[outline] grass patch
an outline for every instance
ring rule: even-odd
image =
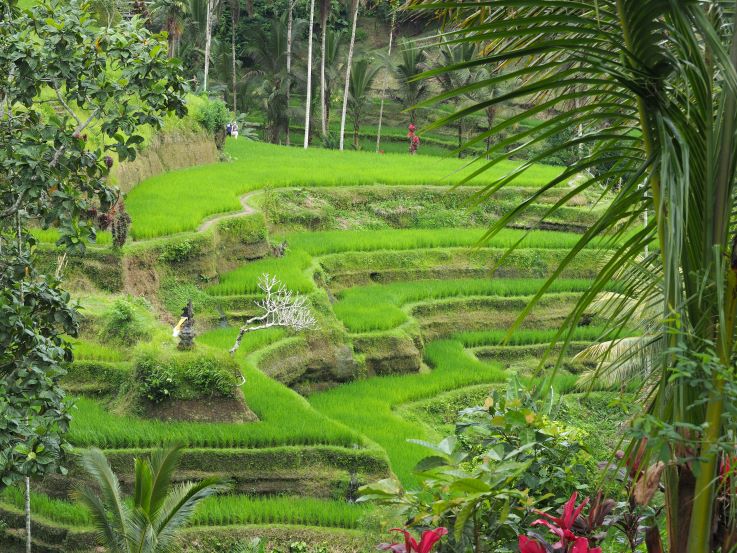
[[[453,339],[460,341],[466,347],[478,347],[485,346],[506,345],[510,346],[551,343],[555,338],[559,329],[518,329],[510,337],[507,330],[498,330],[463,332],[453,335]],[[576,341],[599,341],[607,331],[607,327],[597,325],[576,327],[572,339]],[[623,332],[618,336],[622,337],[635,335],[631,332]]]
[[[379,156],[372,152],[337,151],[313,149],[305,150],[255,142],[230,140],[226,144],[226,152],[234,158],[233,162],[203,166],[167,173],[147,180],[132,190],[126,198],[126,207],[133,220],[131,235],[138,240],[195,229],[209,215],[240,210],[239,196],[250,191],[270,187],[301,186],[334,186],[382,184],[393,185],[450,185],[459,183],[476,165],[464,169],[469,162],[461,160],[390,154]],[[516,186],[540,187],[559,175],[563,168],[537,164],[514,182]],[[491,183],[518,166],[518,162],[501,162],[473,181],[475,185]]]
[[[177,422],[168,422],[114,414],[101,403],[85,398],[76,399],[76,408],[68,438],[76,446],[95,446],[108,449],[155,447],[162,443],[179,442],[188,447],[222,448],[245,447],[269,447],[281,445],[335,445],[347,447],[363,443],[361,436],[348,428],[335,423],[313,409],[307,401],[295,392],[265,375],[254,366],[255,358],[244,356],[250,347],[259,347],[284,336],[277,330],[261,332],[265,337],[245,340],[238,354],[238,361],[246,381],[242,388],[247,404],[260,418],[259,422],[244,424]],[[197,338],[201,343],[226,351],[233,343],[238,329],[226,329],[204,334]]]
[[[399,282],[381,285],[360,286],[344,290],[338,294],[339,301],[334,304],[333,308],[336,315],[350,332],[363,332],[392,329],[408,320],[408,315],[400,308],[405,304],[427,300],[467,296],[500,296],[505,297],[530,296],[536,293],[544,283],[546,279],[459,279],[457,280],[425,280],[413,282]],[[558,279],[549,289],[549,293],[582,292],[589,288],[590,281],[582,279]]]
[[[38,242],[42,244],[56,244],[60,237],[60,234],[58,230],[54,228],[45,229],[37,228],[31,229],[31,233]],[[108,246],[112,245],[112,236],[110,231],[96,231],[96,240],[90,240],[89,243],[93,245],[102,246]]]
[[[52,521],[71,526],[80,527],[92,526],[90,514],[86,508],[78,504],[51,498],[41,493],[31,492],[31,511],[34,516],[41,516]],[[10,505],[20,510],[25,510],[25,498],[24,491],[14,485],[6,488],[0,492],[0,501]]]
[[[458,341],[436,341],[427,345],[425,352],[426,360],[434,367],[431,372],[407,375],[378,377],[351,383],[310,397],[311,404],[320,412],[364,434],[383,448],[388,454],[392,469],[405,485],[414,486],[417,482],[412,471],[417,462],[427,454],[427,450],[421,446],[406,442],[410,439],[434,440],[440,438],[430,427],[416,421],[408,421],[395,411],[393,407],[406,403],[432,397],[443,392],[476,384],[504,382],[509,375],[496,363],[484,363],[465,351]]]
[[[304,251],[314,256],[354,251],[403,250],[426,248],[477,246],[500,248],[509,248],[518,243],[521,248],[535,247],[541,249],[569,249],[574,247],[581,237],[579,234],[556,231],[530,231],[514,229],[504,229],[488,241],[481,242],[488,229],[482,228],[442,228],[440,229],[389,229],[358,231],[342,231],[336,230],[286,233],[283,237],[289,244],[290,249]]]
[[[221,526],[251,524],[265,525],[276,524],[285,524],[354,529],[360,528],[362,519],[369,509],[366,505],[356,504],[335,500],[326,500],[303,497],[250,497],[237,495],[209,497],[197,508],[189,526]]]
[[[314,281],[305,273],[313,261],[307,253],[298,250],[290,249],[283,257],[275,258],[265,258],[245,264],[234,270],[221,275],[219,283],[211,286],[207,289],[208,293],[218,296],[229,295],[252,294],[259,292],[258,281],[262,274],[267,273],[277,278],[292,291],[307,293],[314,290]]]

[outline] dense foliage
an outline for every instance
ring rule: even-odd
[[[64,435],[69,423],[69,405],[58,383],[70,354],[62,336],[76,333],[76,316],[67,294],[60,290],[58,278],[36,271],[30,225],[60,228],[59,245],[80,251],[85,240],[95,235],[88,217],[91,210],[109,211],[117,197],[106,181],[116,153],[119,161],[136,157],[135,147],[143,140],[135,131],[142,123],[158,127],[167,112],[185,113],[182,101],[183,84],[176,63],[167,59],[160,38],[143,29],[140,21],[128,21],[114,28],[99,28],[78,2],[40,4],[32,12],[19,10],[16,0],[3,3],[0,24],[0,73],[6,76],[0,89],[0,244],[0,282],[1,296],[0,411],[0,477],[4,486],[23,476],[40,475],[55,470],[65,447]],[[105,134],[106,144],[92,151],[87,139],[92,130]],[[57,273],[64,271],[61,259]]]

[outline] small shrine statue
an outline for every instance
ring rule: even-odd
[[[194,348],[194,339],[195,335],[194,326],[193,308],[191,299],[185,307],[184,307],[179,321],[173,331],[173,337],[179,337],[178,349],[183,350],[188,350]]]

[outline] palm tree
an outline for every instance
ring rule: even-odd
[[[307,70],[306,96],[305,111],[305,123],[304,148],[307,149],[309,145],[310,127],[310,118],[312,103],[312,52],[314,21],[314,14],[315,0],[310,0],[309,23],[308,37]]]
[[[171,550],[177,531],[183,527],[192,515],[197,505],[206,498],[226,490],[230,487],[220,479],[210,478],[197,483],[172,484],[172,478],[181,453],[181,446],[176,446],[154,452],[149,459],[136,458],[134,468],[134,492],[132,506],[123,499],[119,482],[103,452],[98,449],[87,450],[82,456],[81,463],[99,490],[99,494],[88,487],[81,488],[77,493],[77,497],[90,511],[95,525],[106,548],[112,553],[161,553]]]
[[[426,55],[423,49],[417,47],[408,41],[402,39],[398,46],[401,52],[402,58],[401,62],[394,67],[394,72],[400,86],[399,97],[401,104],[409,111],[410,123],[416,124],[416,110],[415,106],[429,95],[430,89],[426,80],[417,79],[425,71]]]
[[[215,12],[220,5],[219,0],[206,0],[206,13],[205,36],[204,70],[203,85],[203,90],[207,93],[208,85],[208,81],[211,52],[212,34],[213,20],[216,16]]]
[[[332,5],[332,0],[320,0],[319,8],[320,16],[321,38],[321,56],[320,79],[320,94],[321,116],[321,129],[323,137],[327,135],[328,129],[326,99],[326,61],[328,21]]]
[[[654,382],[641,429],[660,429],[649,437],[644,463],[663,461],[669,552],[676,553],[731,550],[737,541],[737,523],[732,515],[736,500],[717,485],[719,462],[734,455],[732,410],[737,402],[732,394],[737,336],[737,214],[737,141],[737,8],[734,2],[647,0],[599,0],[589,3],[536,1],[520,3],[488,1],[470,5],[459,0],[443,3],[440,12],[461,29],[460,38],[482,46],[485,57],[447,68],[487,67],[499,74],[440,96],[443,100],[494,84],[507,84],[510,91],[463,108],[436,124],[450,123],[492,105],[528,100],[519,114],[496,124],[492,132],[502,131],[521,119],[547,112],[553,116],[490,147],[492,158],[477,171],[545,142],[546,138],[581,125],[581,135],[547,147],[481,193],[486,198],[530,169],[534,163],[567,148],[585,144],[580,159],[524,203],[511,209],[491,228],[490,237],[524,214],[544,191],[579,174],[584,176],[566,194],[562,203],[585,190],[602,187],[612,193],[612,201],[532,302],[536,300],[585,245],[603,235],[618,246],[603,259],[599,274],[581,298],[559,333],[565,347],[577,323],[612,278],[619,278],[627,296],[646,304],[662,297],[655,334],[665,345],[652,369]],[[615,336],[635,314],[624,309],[609,329]],[[415,7],[438,8],[434,0],[410,0]],[[658,249],[643,259],[642,252],[653,241]],[[647,209],[654,215],[643,228],[639,223]],[[468,145],[484,139],[477,135]]]
[[[179,41],[182,35],[186,17],[190,11],[189,3],[185,0],[154,0],[151,9],[153,16],[163,21],[165,29],[168,35],[168,54],[170,58],[175,56],[177,52]]]
[[[381,136],[381,132],[383,119],[384,105],[386,96],[386,92],[388,84],[388,75],[385,74],[382,85],[379,116],[378,120],[377,131],[376,152],[380,152]],[[395,0],[390,2],[390,7],[392,11],[386,60],[387,68],[391,63],[391,57],[393,44],[393,40],[396,26],[397,8]]]
[[[356,61],[351,72],[351,79],[349,89],[349,108],[353,122],[354,137],[353,142],[354,149],[358,149],[359,145],[359,134],[361,118],[364,114],[368,99],[368,95],[379,68],[371,65],[368,59],[363,58]]]
[[[234,118],[237,114],[237,69],[236,46],[236,36],[237,28],[240,18],[240,0],[229,0],[229,4],[231,19],[231,57],[232,65],[231,69],[232,73],[232,96],[233,110]],[[252,4],[249,4],[251,11],[252,9]]]
[[[274,18],[267,33],[262,27],[257,30],[253,44],[248,48],[248,53],[254,61],[254,68],[247,76],[251,78],[260,80],[254,91],[254,95],[260,102],[266,117],[266,139],[273,143],[278,143],[282,132],[287,130],[289,122],[288,114],[289,110],[288,98],[290,81],[286,68],[287,48],[287,26],[282,18]]]
[[[349,45],[348,56],[346,64],[346,73],[342,108],[339,144],[339,148],[342,152],[344,148],[344,139],[346,118],[349,94],[350,76],[354,51],[356,30],[357,22],[360,0],[351,0],[350,5],[350,12],[352,21],[351,34]]]
[[[440,67],[451,67],[475,59],[477,47],[474,42],[465,42],[458,44],[450,43],[445,38],[441,47]],[[478,73],[473,68],[465,67],[454,71],[442,71],[435,75],[441,87],[446,93],[461,89],[471,83]],[[458,118],[456,122],[458,138],[458,158],[462,157],[463,134],[465,123],[465,118]],[[467,100],[467,96],[455,95],[450,100],[457,106]]]
[[[325,126],[328,133],[330,128],[330,114],[331,100],[334,90],[342,75],[340,64],[342,49],[346,36],[345,32],[341,30],[328,29],[326,39],[325,63],[326,63],[324,78],[324,97],[323,112],[325,120]]]

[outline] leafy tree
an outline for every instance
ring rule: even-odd
[[[363,58],[356,61],[351,72],[351,79],[349,89],[349,108],[353,122],[353,128],[354,132],[353,143],[355,149],[359,148],[359,134],[361,119],[365,112],[366,107],[368,103],[369,93],[379,68],[371,65],[369,59]]]
[[[183,85],[178,64],[168,59],[162,36],[150,34],[138,19],[122,22],[116,27],[100,28],[79,2],[43,2],[30,11],[20,9],[16,0],[9,0],[0,7],[0,74],[5,76],[0,86],[0,312],[0,487],[60,470],[67,444],[63,438],[70,422],[70,405],[58,383],[72,354],[63,336],[77,333],[77,313],[60,284],[61,270],[55,275],[43,275],[36,269],[31,226],[58,227],[61,236],[57,245],[79,252],[95,234],[90,215],[110,210],[118,196],[106,181],[113,163],[112,152],[121,160],[136,158],[136,146],[144,140],[136,131],[143,123],[159,129],[164,114],[171,111],[184,115]],[[93,147],[87,133],[93,129],[104,137],[104,144]]]
[[[564,129],[581,128],[576,136],[546,148],[509,176],[483,190],[484,197],[511,182],[539,160],[584,143],[580,159],[526,202],[505,214],[491,230],[490,236],[519,218],[545,190],[576,175],[582,176],[565,198],[589,189],[605,188],[615,195],[612,202],[565,259],[561,271],[590,240],[606,234],[622,242],[603,262],[598,276],[572,312],[559,336],[566,346],[577,323],[611,278],[621,279],[624,298],[637,298],[633,309],[622,303],[610,323],[609,339],[617,339],[621,330],[640,314],[639,306],[659,305],[658,315],[649,323],[662,348],[646,376],[647,406],[632,428],[636,440],[629,446],[628,459],[637,458],[642,443],[644,452],[636,462],[641,468],[663,462],[669,549],[672,553],[731,550],[737,542],[734,494],[725,494],[735,453],[735,350],[737,343],[737,241],[735,237],[737,102],[737,8],[733,2],[601,0],[594,3],[506,2],[444,2],[439,14],[461,27],[458,39],[479,44],[488,55],[464,65],[499,70],[495,83],[511,85],[508,92],[463,109],[438,124],[451,122],[492,105],[535,98],[514,117],[496,124],[492,132],[502,131],[518,120],[552,110],[556,115],[491,147],[491,164],[527,149]],[[432,0],[413,0],[414,7],[438,8]],[[491,77],[472,85],[479,88],[493,84]],[[641,222],[646,210],[654,215],[645,226]],[[642,256],[653,241],[658,250]],[[522,142],[504,153],[511,141]],[[540,293],[560,274],[558,270]]]
[[[172,478],[181,453],[181,446],[175,446],[165,450],[158,450],[148,459],[136,458],[134,466],[134,494],[131,506],[122,497],[119,480],[112,470],[103,452],[97,449],[85,451],[80,462],[99,490],[99,494],[88,487],[80,489],[77,494],[78,498],[89,509],[102,541],[111,553],[157,553],[171,551],[176,532],[185,525],[199,503],[205,499],[230,488],[225,482],[216,478],[209,478],[197,483],[172,484]]]
[[[417,79],[425,71],[426,57],[424,50],[413,45],[409,41],[400,40],[398,46],[401,53],[401,60],[394,68],[394,72],[399,84],[399,99],[403,106],[409,111],[410,123],[416,124],[416,111],[415,106],[429,95],[430,89],[427,80]]]

